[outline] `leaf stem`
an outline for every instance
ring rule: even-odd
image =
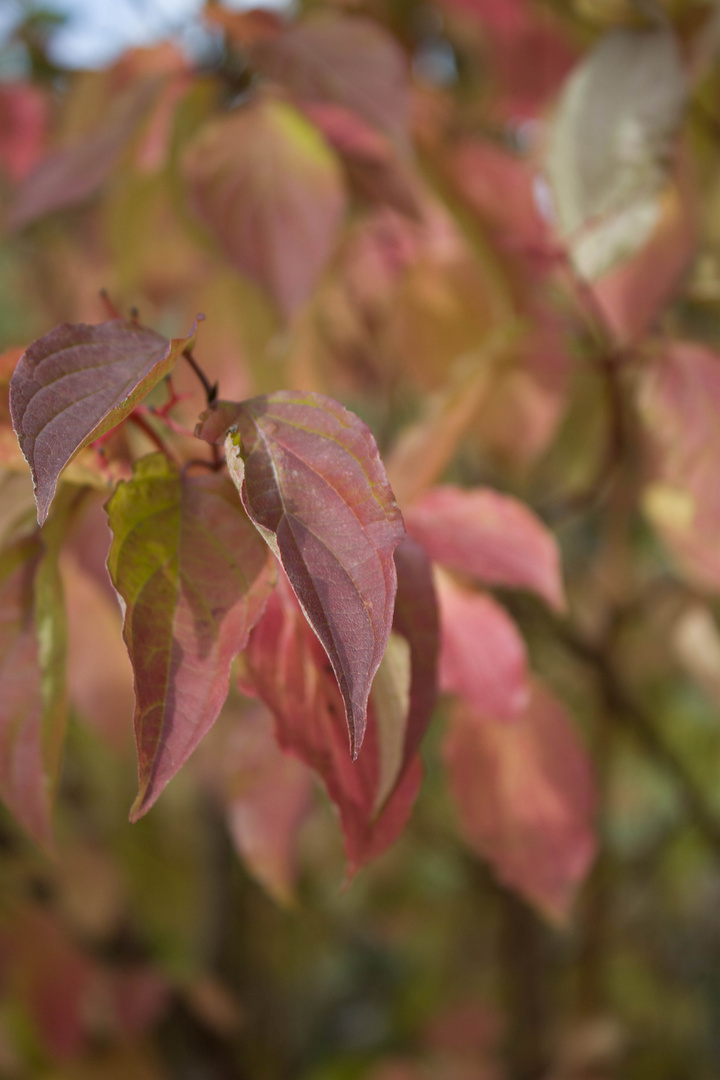
[[[108,291],[104,288],[100,288],[99,295],[100,299],[110,319],[118,319],[122,318],[121,314],[109,296]]]
[[[191,349],[185,349],[182,354],[189,364],[202,384],[205,393],[208,406],[212,405],[217,400],[218,394],[218,386],[217,382],[212,384],[200,366],[195,359]]]
[[[134,409],[127,419],[136,425],[157,448],[161,452],[171,461],[177,464],[177,460],[163,440],[147,421],[144,416]]]

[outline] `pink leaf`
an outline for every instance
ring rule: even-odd
[[[261,100],[205,126],[185,157],[185,168],[193,204],[198,216],[208,225],[231,263],[268,291],[284,315],[289,317],[308,299],[330,255],[344,211],[346,198],[338,161],[317,130],[295,110],[280,101]]]
[[[8,211],[6,225],[11,229],[19,229],[48,213],[80,204],[93,195],[114,170],[125,147],[158,91],[161,82],[155,77],[142,79],[124,93],[113,105],[99,130],[66,147],[56,151],[41,161],[30,175],[25,179]]]
[[[406,136],[409,105],[408,63],[398,44],[376,21],[359,16],[344,16],[324,11],[290,27],[269,41],[259,43],[251,52],[253,65],[288,89],[303,103],[333,103],[351,110],[370,124],[401,140]]]
[[[124,636],[133,668],[136,700],[134,724],[138,754],[139,792],[131,813],[131,821],[146,813],[213,724],[227,696],[231,663],[246,644],[248,633],[261,614],[273,581],[266,549],[243,512],[231,483],[220,475],[181,474],[163,455],[155,454],[137,461],[132,481],[121,483],[106,507],[114,537],[107,564],[114,584],[125,604]]]
[[[364,753],[354,762],[349,758],[341,695],[326,656],[303,615],[287,580],[282,575],[277,588],[270,598],[264,616],[254,630],[242,658],[241,688],[264,702],[274,714],[279,745],[312,768],[321,778],[331,799],[339,809],[351,876],[358,867],[383,851],[397,838],[405,825],[419,786],[421,774],[420,760],[415,755],[380,810],[376,810],[379,776],[378,740],[374,714],[370,707]]]
[[[515,720],[527,704],[529,691],[527,681],[527,656],[524,642],[515,624],[500,605],[486,594],[469,591],[458,586],[445,574],[437,574],[441,621],[440,685],[444,691],[459,694],[473,710],[505,720]]]
[[[463,489],[452,486],[441,486],[428,491],[409,507],[405,513],[408,532],[422,544],[432,559],[451,569],[477,578],[485,584],[529,589],[541,596],[556,610],[564,610],[565,603],[557,542],[543,523],[520,501],[487,488]]]
[[[539,681],[535,681],[526,711],[513,725],[505,725],[462,706],[454,712],[444,751],[452,790],[458,805],[463,832],[472,848],[490,862],[500,880],[526,898],[554,922],[566,919],[575,895],[592,862],[596,846],[593,825],[595,806],[594,783],[589,759],[563,706]]]
[[[29,83],[5,83],[0,86],[0,161],[11,179],[16,182],[25,177],[37,163],[42,154],[48,125],[48,99],[39,88]]]
[[[195,324],[189,337],[169,340],[133,322],[117,319],[94,326],[62,324],[34,342],[21,357],[10,381],[10,407],[13,426],[23,453],[31,468],[35,487],[39,524],[45,521],[61,472],[81,449],[120,423],[132,410],[137,402],[169,372],[184,349],[193,347]]]
[[[245,402],[226,443],[227,465],[249,515],[281,562],[306,615],[332,663],[345,703],[352,755],[356,756],[363,740],[370,687],[384,653],[391,628],[397,583],[393,552],[404,534],[402,519],[386,477],[373,436],[365,424],[333,400],[318,394],[282,391]]]

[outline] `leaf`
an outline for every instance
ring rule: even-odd
[[[422,220],[418,181],[412,173],[409,163],[398,151],[389,137],[373,128],[357,115],[343,106],[324,103],[304,106],[304,112],[342,158],[349,186],[354,195],[371,203],[385,205],[416,221]]]
[[[318,394],[282,391],[243,402],[235,431],[228,434],[226,448],[228,467],[248,514],[283,565],[304,612],[329,657],[344,700],[353,759],[358,754],[365,730],[367,703],[371,685],[386,647],[392,623],[397,583],[393,552],[404,534],[402,518],[390,488],[372,434],[365,424],[335,401]]]
[[[263,617],[252,632],[247,647],[240,660],[240,689],[261,699],[274,714],[278,742],[285,751],[296,756],[318,774],[339,811],[351,877],[359,867],[386,849],[402,833],[420,784],[421,768],[418,756],[414,756],[377,812],[380,776],[378,734],[372,700],[370,705],[366,739],[362,754],[354,763],[347,752],[347,734],[339,688],[321,645],[308,624],[285,575],[281,574],[278,586],[269,599]]]
[[[675,36],[667,29],[618,29],[608,33],[576,69],[564,90],[551,131],[546,165],[554,194],[559,231],[570,242],[573,259],[580,273],[592,281],[643,246],[656,227],[660,212],[658,197],[667,182],[674,138],[681,122],[687,91],[686,79]]]
[[[218,761],[213,778],[216,786],[219,772],[230,834],[235,847],[248,871],[276,901],[285,905],[292,904],[297,874],[296,859],[297,834],[309,808],[313,785],[311,772],[294,757],[281,751],[274,736],[272,718],[263,707],[229,715],[219,750],[222,756]]]
[[[720,493],[717,482],[720,465],[720,435],[717,418],[720,407],[720,356],[704,346],[676,340],[669,343],[643,370],[639,388],[639,407],[646,433],[646,448],[651,482],[644,493],[644,509],[689,580],[704,589],[720,591]]]
[[[55,543],[47,549],[38,536],[16,542],[0,554],[0,678],[4,687],[0,705],[0,796],[12,814],[34,839],[44,845],[52,845],[51,808],[58,776],[66,719],[65,661],[66,633],[62,589],[57,566],[57,548]]]
[[[18,181],[25,177],[37,163],[42,154],[48,126],[48,99],[40,89],[30,83],[20,82],[4,82],[0,88],[0,162],[11,180]]]
[[[231,264],[269,292],[285,318],[290,316],[308,299],[330,255],[345,208],[346,198],[338,161],[317,130],[294,109],[280,101],[260,100],[204,127],[184,158],[193,209],[212,231]]]
[[[153,76],[137,82],[113,103],[100,129],[66,147],[56,151],[41,161],[20,187],[7,213],[6,224],[8,229],[15,230],[22,228],[48,213],[80,204],[92,196],[113,172],[125,147],[159,90],[160,80]]]
[[[440,685],[444,691],[459,694],[475,711],[504,720],[515,720],[525,707],[528,699],[527,655],[524,642],[515,624],[502,607],[486,594],[469,591],[458,586],[445,574],[436,574],[441,621]]]
[[[45,521],[61,473],[77,452],[120,423],[149,391],[167,375],[182,352],[194,344],[196,323],[188,337],[168,340],[153,331],[124,320],[118,319],[93,326],[85,324],[62,324],[31,344],[19,361],[10,382],[10,408],[13,426],[23,453],[32,471],[39,523]]]
[[[487,488],[464,489],[448,485],[434,488],[424,494],[405,511],[408,533],[421,543],[432,559],[448,568],[476,578],[485,584],[529,589],[535,592],[557,611],[564,611],[565,601],[561,576],[559,550],[554,536],[529,508],[516,499]]]
[[[269,41],[259,43],[251,52],[251,63],[261,72],[278,82],[304,103],[333,103],[351,110],[370,124],[401,141],[406,137],[410,102],[407,60],[396,41],[374,21],[360,16],[345,16],[324,12],[289,27],[281,34]]]
[[[565,921],[577,889],[593,861],[596,845],[593,827],[595,808],[594,783],[589,759],[562,704],[536,679],[526,711],[513,725],[501,724],[464,706],[454,710],[444,752],[452,792],[458,804],[462,829],[469,844],[491,864],[499,879],[527,899],[552,921]]]
[[[213,724],[227,696],[231,663],[246,644],[248,633],[261,614],[273,581],[266,550],[242,511],[233,487],[223,476],[180,473],[163,455],[153,454],[136,462],[133,480],[120,484],[106,507],[113,536],[108,565],[114,585],[125,603],[124,636],[133,668],[136,700],[134,723],[138,755],[139,791],[130,816],[135,821],[151,807],[169,780],[178,771]]]

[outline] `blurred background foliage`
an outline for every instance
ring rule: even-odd
[[[62,557],[71,629],[70,675],[73,716],[56,815],[57,855],[43,855],[5,814],[0,832],[0,1076],[13,1080],[164,1080],[532,1080],[710,1080],[720,1074],[720,656],[713,430],[720,405],[711,370],[720,346],[720,116],[717,7],[697,0],[325,0],[262,16],[225,7],[127,1],[117,27],[106,4],[41,6],[6,2],[0,61],[0,194],[9,224],[0,249],[0,349],[20,348],[58,322],[102,321],[101,289],[165,335],[185,333],[197,311],[206,314],[197,353],[228,399],[297,385],[335,395],[372,425],[401,501],[437,479],[496,488],[526,501],[554,528],[561,545],[571,616],[557,620],[527,596],[499,594],[525,635],[533,666],[567,704],[593,760],[598,791],[597,858],[565,918],[548,922],[464,836],[442,759],[452,705],[444,698],[424,745],[426,778],[409,826],[398,842],[343,889],[343,842],[329,801],[317,791],[273,870],[232,816],[250,782],[232,742],[237,725],[266,722],[236,693],[209,739],[147,817],[130,827],[126,814],[135,792],[131,683],[116,610],[91,565],[104,522],[100,489]],[[365,125],[356,130],[326,109],[292,114],[302,156],[321,130],[320,169],[343,169],[343,224],[321,254],[279,234],[283,259],[318,262],[318,275],[296,303],[266,268],[245,267],[203,198],[202,155],[187,150],[219,115],[237,116],[261,96],[271,111],[297,86],[261,54],[279,19],[302,20],[322,7],[339,16],[367,15],[402,53],[410,71],[407,103],[394,97],[382,49],[359,78]],[[676,39],[686,86],[671,63],[664,73],[620,48],[588,75],[592,103],[569,104],[566,78],[613,35],[654,30]],[[583,141],[610,156],[632,68],[650,137],[626,135],[632,178],[605,206],[597,163]],[[51,148],[86,147],[85,171],[59,181],[39,211],[27,202],[27,180]],[[29,480],[2,441],[0,531],[28,511]],[[690,339],[711,359],[696,401],[687,387],[701,378],[679,344]],[[564,213],[582,217],[581,239],[609,224],[589,256],[572,248],[579,230],[562,227]],[[596,204],[569,207],[567,189],[592,170]],[[204,405],[190,374],[178,372],[188,425]],[[127,103],[142,79],[160,79],[151,105]],[[708,510],[687,525],[688,497]],[[679,464],[687,435],[701,441]],[[549,220],[550,182],[559,205]],[[521,778],[514,800],[531,797]]]

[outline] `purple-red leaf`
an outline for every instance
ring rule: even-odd
[[[563,610],[565,605],[557,542],[547,528],[529,509],[516,499],[487,488],[465,489],[449,485],[431,489],[410,506],[405,513],[408,532],[422,544],[432,559],[451,569],[477,578],[485,584],[524,588],[534,591],[557,610]]]
[[[153,77],[137,83],[118,99],[106,117],[100,129],[74,143],[47,156],[24,181],[8,211],[7,226],[11,229],[18,229],[50,212],[82,203],[92,195],[111,174],[130,138],[159,90],[160,81]]]
[[[406,137],[409,108],[408,63],[397,42],[374,21],[358,16],[339,16],[333,13],[322,13],[289,27],[285,32],[269,40],[258,43],[252,51],[253,65],[288,89],[301,101],[307,103],[332,103],[348,108],[373,125],[399,139]]]
[[[243,691],[261,699],[273,711],[279,745],[317,772],[340,813],[350,876],[364,863],[382,852],[402,833],[421,782],[421,764],[416,753],[378,807],[381,779],[379,739],[376,718],[371,700],[364,751],[354,763],[347,754],[347,734],[339,688],[320,644],[307,622],[283,573],[241,658],[240,686]]]
[[[455,711],[445,747],[445,757],[465,836],[473,848],[491,863],[501,881],[517,891],[553,920],[563,921],[596,853],[594,832],[595,792],[590,761],[564,708],[549,690],[536,680],[526,711],[513,725],[503,724],[462,706]]]
[[[261,614],[273,581],[271,565],[266,549],[241,508],[231,483],[220,475],[181,474],[163,455],[155,454],[137,461],[132,481],[121,483],[108,504],[108,516],[114,536],[107,567],[125,606],[124,635],[133,667],[136,699],[134,722],[138,755],[139,793],[130,815],[133,821],[147,811],[213,724],[227,696],[231,663],[246,644],[248,633]]]
[[[442,644],[440,658],[440,685],[444,691],[459,694],[473,710],[505,720],[515,720],[527,704],[529,693],[526,647],[516,625],[503,608],[491,597],[484,593],[470,591],[457,585],[445,574],[437,573],[437,580],[442,632]]]
[[[185,166],[192,202],[199,217],[209,226],[232,265],[267,290],[287,318],[308,299],[331,252],[344,211],[346,199],[340,167],[335,155],[314,127],[298,111],[279,101],[259,101],[205,126],[186,156]]]
[[[94,326],[85,324],[61,324],[29,346],[17,365],[10,382],[10,408],[13,426],[23,453],[31,468],[35,490],[39,524],[45,521],[61,472],[78,451],[121,422],[132,410],[137,402],[169,372],[182,352],[194,344],[195,325],[189,337],[169,340],[130,321],[117,319]]]
[[[248,514],[281,562],[306,615],[332,663],[345,704],[352,754],[355,758],[363,740],[370,687],[386,648],[392,623],[397,581],[393,552],[404,534],[403,521],[385,474],[373,436],[365,424],[338,403],[319,394],[283,391],[245,401],[225,444],[228,466]]]

